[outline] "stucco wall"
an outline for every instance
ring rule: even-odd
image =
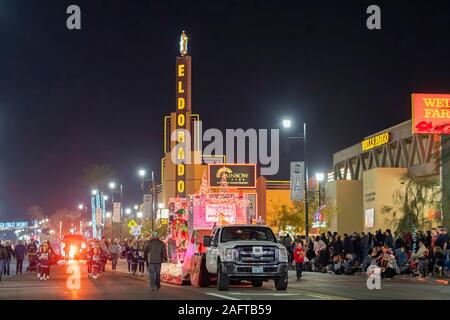
[[[362,181],[354,180],[336,180],[325,183],[325,194],[326,202],[331,210],[331,222],[330,231],[337,231],[339,234],[350,233],[354,231],[362,231],[363,227],[363,200],[362,202],[363,185]]]

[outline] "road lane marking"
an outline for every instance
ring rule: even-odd
[[[205,293],[208,295],[215,296],[223,299],[234,300],[241,300],[237,298],[236,298],[223,295],[214,293]]]
[[[297,291],[304,292],[304,294],[309,296],[318,298],[326,300],[355,300],[351,298],[350,298],[332,295],[317,293],[315,292],[302,289],[294,288],[292,288],[288,290],[291,291]]]
[[[291,293],[248,293],[234,292],[230,292],[230,294],[237,295],[255,296],[290,296],[297,295],[299,294]]]

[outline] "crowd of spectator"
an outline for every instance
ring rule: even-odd
[[[418,231],[414,234],[410,232],[405,233],[377,230],[375,234],[365,232],[340,235],[336,232],[329,232],[314,236],[307,237],[299,235],[294,238],[288,235],[279,239],[289,251],[289,264],[293,268],[297,260],[297,264],[302,263],[301,270],[306,271],[351,275],[360,272],[364,272],[371,266],[378,266],[381,270],[381,277],[390,278],[400,274],[408,274],[414,276],[448,277],[450,273],[450,247],[448,231],[446,227],[440,226],[426,232]],[[295,252],[300,246],[304,252],[304,258],[300,260],[295,258]]]

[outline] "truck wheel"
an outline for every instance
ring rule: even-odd
[[[228,275],[224,274],[223,275],[221,264],[219,261],[217,268],[217,286],[219,291],[227,291],[229,288],[229,279]]]
[[[278,277],[274,279],[275,283],[275,286],[276,290],[286,290],[288,285],[288,278],[287,273],[282,276]]]
[[[257,287],[262,287],[263,283],[263,281],[261,280],[253,280],[252,282],[251,280],[252,286],[256,288]]]

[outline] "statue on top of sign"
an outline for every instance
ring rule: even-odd
[[[187,53],[187,48],[188,38],[185,32],[186,31],[182,31],[182,34],[180,40],[180,52],[181,56],[185,56]]]

